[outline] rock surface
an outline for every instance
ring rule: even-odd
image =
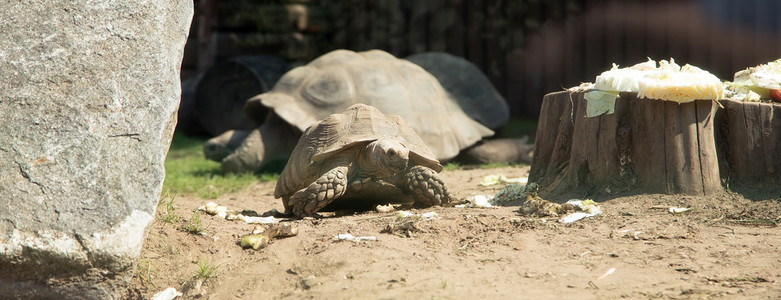
[[[149,225],[153,220],[164,177],[164,161],[176,121],[176,111],[180,95],[179,70],[192,15],[192,2],[187,0],[110,1],[53,1],[3,1],[0,7],[0,70],[4,78],[0,83],[0,271],[0,294],[14,298],[41,298],[58,297],[88,299],[118,299],[132,275]]]

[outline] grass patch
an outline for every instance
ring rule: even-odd
[[[529,137],[529,142],[533,143],[535,139],[538,122],[538,119],[526,118],[511,118],[505,126],[497,131],[496,138],[518,138],[528,134]]]
[[[137,265],[137,271],[136,275],[144,286],[149,287],[153,289],[156,288],[156,283],[155,285],[152,279],[152,267],[153,265],[151,261],[144,259],[140,259]]]
[[[527,166],[527,163],[486,163],[488,164],[470,165],[465,165],[465,169],[481,168],[479,169],[491,169],[507,167],[522,166]],[[452,171],[460,169],[463,166],[458,162],[449,162],[443,165],[443,170],[448,171]]]
[[[456,170],[460,167],[460,163],[456,162],[447,162],[443,167],[444,170],[447,171],[452,171]]]
[[[489,163],[485,164],[482,164],[478,166],[482,169],[488,169],[501,168],[511,166],[511,164],[505,163]]]
[[[482,169],[490,169],[508,167],[523,166],[527,166],[530,164],[521,162],[522,163],[490,163],[478,165]]]
[[[180,227],[180,230],[188,233],[201,235],[205,231],[207,227],[202,224],[200,218],[200,214],[198,211],[194,211],[193,214],[186,224]]]
[[[217,265],[212,265],[206,260],[202,258],[198,261],[198,272],[196,276],[196,278],[203,279],[205,280],[210,278],[214,276],[216,271],[219,266]]]
[[[178,255],[180,251],[179,250],[178,248],[168,245],[168,244],[161,236],[157,236],[160,241],[165,254],[172,256]]]
[[[170,196],[166,193],[161,199],[158,204],[158,211],[160,214],[157,219],[164,223],[171,224],[175,222],[177,218],[174,212],[176,207],[173,204],[176,196]]]
[[[165,164],[166,176],[163,186],[164,191],[171,194],[194,194],[201,198],[210,199],[216,198],[223,194],[240,191],[254,182],[276,180],[280,173],[275,170],[267,171],[257,174],[223,174],[219,162],[209,160],[204,157],[202,148],[207,138],[187,136],[179,133],[175,133]],[[277,164],[273,167],[281,169]]]

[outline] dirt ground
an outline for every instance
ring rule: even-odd
[[[240,237],[251,232],[255,226],[199,213],[201,221],[207,227],[203,235],[190,234],[176,229],[192,217],[194,210],[210,200],[178,195],[174,200],[176,219],[172,224],[155,220],[144,246],[136,276],[127,294],[128,298],[148,298],[170,286],[184,292],[184,299],[397,299],[405,298],[434,299],[519,299],[706,298],[779,299],[781,294],[781,228],[775,226],[781,219],[781,198],[769,196],[764,200],[748,200],[737,194],[725,192],[716,196],[700,197],[648,194],[597,200],[605,213],[569,224],[558,223],[557,218],[535,218],[519,215],[518,207],[478,208],[436,207],[409,211],[415,213],[436,212],[437,218],[404,223],[393,213],[364,212],[342,216],[328,215],[324,218],[287,221],[300,229],[297,236],[274,240],[265,248],[244,250],[238,244]],[[528,176],[529,166],[488,169],[462,169],[442,172],[447,184],[456,197],[464,198],[478,194],[495,195],[503,186],[482,187],[477,184],[488,174],[503,174],[509,177]],[[253,210],[261,213],[273,209],[283,210],[281,201],[273,198],[274,181],[254,184],[241,193],[225,195],[213,201],[234,210]],[[336,236],[344,233],[377,238],[358,242],[334,240]],[[666,207],[689,207],[693,210],[678,214],[669,213]],[[199,262],[202,269],[213,271],[208,278],[198,278]]]

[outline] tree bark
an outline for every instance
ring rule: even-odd
[[[720,159],[720,170],[729,184],[736,184],[742,186],[778,186],[781,182],[781,104],[752,102],[745,102],[733,100],[723,100],[719,102],[725,107],[716,116],[718,146]]]
[[[714,134],[714,119],[716,104],[712,101],[697,101],[681,104],[669,101],[638,99],[635,93],[622,93],[616,101],[615,113],[589,118],[585,116],[587,101],[583,98],[584,92],[565,92],[547,94],[543,100],[533,160],[529,180],[540,185],[540,194],[547,199],[565,200],[569,197],[580,197],[629,192],[678,194],[691,195],[706,195],[722,190]]]

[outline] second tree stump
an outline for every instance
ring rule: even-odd
[[[765,187],[774,187],[778,190],[781,183],[781,104],[772,103],[747,102],[732,100],[720,100],[725,109],[720,109],[716,116],[717,139],[720,152],[720,163],[722,175],[730,183],[736,183],[740,186]]]
[[[585,116],[587,102],[584,98],[584,92],[563,91],[546,95],[543,100],[536,138],[536,143],[529,181],[539,183],[541,196],[565,201],[567,197],[581,197],[597,194],[608,194],[632,190],[645,193],[660,193],[694,195],[706,195],[722,190],[713,131],[716,106],[714,101],[697,101],[681,104],[669,101],[638,99],[635,93],[622,93],[616,101],[615,113],[591,118]]]

